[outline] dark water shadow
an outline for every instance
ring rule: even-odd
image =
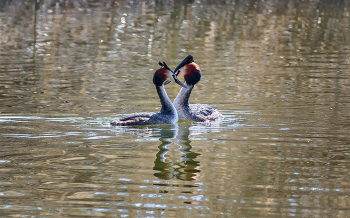
[[[153,175],[161,179],[169,180],[174,178],[182,180],[191,181],[196,180],[200,172],[200,162],[196,158],[201,154],[192,151],[191,141],[189,137],[190,133],[190,127],[193,125],[190,123],[178,123],[166,126],[160,130],[160,136],[159,141],[161,142],[159,146],[158,145],[159,151],[156,155],[153,170],[158,171]],[[171,158],[171,151],[181,153],[181,159]]]

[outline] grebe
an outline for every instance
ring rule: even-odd
[[[116,120],[111,121],[110,125],[119,126],[142,125],[165,124],[176,123],[178,120],[178,114],[176,109],[167,95],[164,86],[163,82],[170,78],[172,80],[183,87],[187,87],[179,81],[173,71],[171,71],[169,67],[164,63],[159,62],[158,64],[162,67],[154,73],[153,82],[156,87],[157,92],[159,96],[162,107],[159,113],[135,113],[124,116]]]
[[[188,87],[183,87],[178,94],[173,103],[176,109],[178,114],[179,120],[200,122],[217,120],[223,118],[223,115],[219,111],[208,105],[204,104],[189,104],[189,100],[191,92],[195,85],[200,81],[201,77],[201,71],[198,65],[194,61],[192,56],[188,55],[175,69],[174,71],[178,77],[184,77],[186,82],[184,84]],[[171,81],[164,83],[166,84]]]

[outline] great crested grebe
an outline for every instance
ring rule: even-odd
[[[175,82],[183,87],[187,87],[179,81],[173,71],[171,71],[169,67],[164,63],[159,62],[158,64],[162,67],[154,73],[153,82],[156,87],[157,92],[159,96],[162,107],[159,113],[135,113],[124,116],[116,120],[111,121],[110,125],[119,126],[142,125],[165,124],[176,123],[178,120],[178,114],[173,104],[167,95],[163,83],[169,78]]]
[[[188,55],[175,69],[174,71],[178,77],[184,77],[186,82],[184,83],[187,88],[183,87],[178,94],[173,103],[176,109],[178,114],[179,120],[200,122],[217,120],[223,118],[223,115],[219,111],[208,105],[204,104],[189,104],[189,100],[191,92],[195,85],[200,81],[201,77],[201,71],[198,65],[194,61],[192,56]],[[171,81],[164,83],[166,84]]]

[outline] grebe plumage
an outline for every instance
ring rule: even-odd
[[[170,78],[172,80],[183,87],[187,87],[179,81],[173,71],[171,71],[169,67],[164,63],[159,62],[158,64],[162,67],[154,73],[153,82],[156,88],[162,107],[159,113],[135,113],[124,116],[116,120],[111,121],[110,125],[117,126],[145,125],[164,124],[176,123],[178,120],[178,114],[173,104],[169,98],[164,88],[164,81]]]
[[[200,81],[201,77],[201,71],[198,65],[194,61],[192,56],[188,55],[175,69],[174,71],[178,77],[184,77],[186,82],[184,84],[188,87],[183,87],[178,94],[173,103],[176,109],[178,114],[179,120],[200,122],[217,120],[223,118],[223,115],[219,111],[215,109],[211,106],[204,104],[189,104],[189,100],[191,92],[195,85]],[[164,83],[167,84],[168,82]]]

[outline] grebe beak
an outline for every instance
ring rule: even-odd
[[[174,71],[176,74],[177,77],[180,72],[178,71],[185,66],[187,64],[194,62],[193,57],[194,56],[188,55],[175,69]]]
[[[170,80],[166,80],[164,83],[164,85],[166,85],[172,82]]]
[[[170,71],[170,75],[169,75],[171,79],[171,80],[166,80],[164,83],[164,85],[166,85],[170,83],[172,79],[172,81],[173,81],[179,85],[185,88],[187,88],[187,86],[180,82],[174,72],[169,68],[165,62],[161,63],[162,62],[158,62],[159,65],[163,67],[164,67]]]
[[[175,72],[170,71],[171,76],[170,74],[170,76],[173,81],[179,85],[185,88],[187,88],[187,86],[180,82],[174,73]],[[171,81],[168,80],[164,82],[164,86],[165,85],[171,82]]]

